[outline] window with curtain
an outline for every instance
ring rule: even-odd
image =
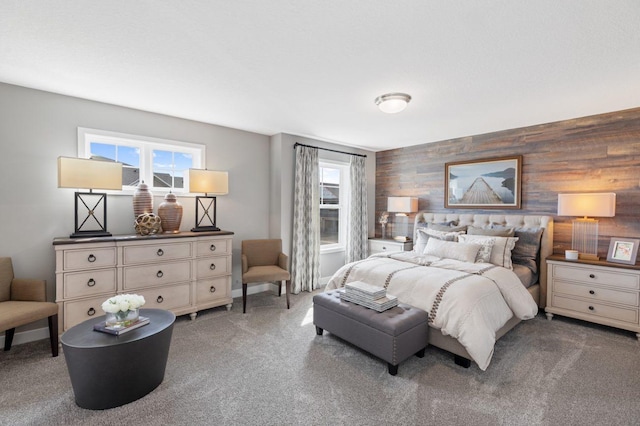
[[[324,252],[331,250],[343,250],[346,246],[346,227],[348,222],[347,209],[349,196],[348,185],[348,175],[349,173],[348,164],[336,162],[319,161],[320,231],[321,251]]]

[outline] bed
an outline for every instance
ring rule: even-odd
[[[325,290],[340,288],[349,282],[359,280],[386,287],[389,294],[397,296],[399,301],[421,308],[429,313],[429,344],[453,353],[458,364],[468,366],[472,359],[483,371],[489,366],[496,340],[522,321],[533,317],[545,306],[547,282],[545,260],[553,251],[553,220],[551,216],[530,215],[470,214],[418,212],[414,224],[414,250],[410,252],[377,253],[366,259],[344,265],[332,276]],[[535,231],[538,239],[534,256],[522,260],[522,246],[515,250],[515,244],[524,244]],[[510,230],[519,238],[514,242],[512,237],[468,236],[466,232],[496,235]],[[513,255],[500,244],[512,242]],[[461,242],[448,241],[452,233],[458,234],[455,239]],[[534,272],[526,273],[527,268]]]

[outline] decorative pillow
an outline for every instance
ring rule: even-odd
[[[449,222],[455,224],[453,225],[442,224],[430,223],[428,224],[428,228],[433,230],[445,232],[466,231],[467,227],[467,225],[462,225],[460,226],[454,225],[458,223],[456,222]]]
[[[513,263],[523,265],[529,268],[536,275],[538,271],[538,259],[541,242],[541,238],[545,228],[515,228],[515,235],[518,239],[512,252],[512,259]]]
[[[476,257],[475,262],[478,263],[491,263],[491,255],[493,247],[495,243],[495,238],[488,238],[483,241]]]
[[[447,232],[438,231],[430,229],[421,228],[418,229],[417,235],[417,239],[414,245],[414,251],[418,253],[423,253],[427,242],[431,237],[441,240],[452,241],[456,241],[458,236],[463,233],[463,231]]]
[[[505,237],[514,237],[515,233],[514,228],[503,228],[499,229],[489,228],[482,228],[471,226],[467,227],[467,234],[472,235],[496,236]]]
[[[493,237],[474,235],[461,235],[458,237],[460,242],[469,243],[482,244],[490,239],[495,239],[491,252],[490,263],[510,269],[512,269],[511,253],[518,238],[514,237]]]
[[[430,255],[442,258],[454,259],[457,260],[470,263],[474,263],[478,252],[480,248],[480,244],[474,244],[472,243],[468,244],[449,241],[439,240],[435,238],[430,238],[427,242],[424,252],[425,255]]]

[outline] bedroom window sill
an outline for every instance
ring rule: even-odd
[[[329,247],[323,248],[321,247],[320,252],[321,256],[323,254],[337,253],[346,251],[346,248],[343,246],[331,246]]]

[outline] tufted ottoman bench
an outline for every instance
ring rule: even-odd
[[[398,364],[415,354],[419,357],[423,358],[428,341],[428,327],[427,320],[428,314],[423,310],[401,303],[397,306],[382,312],[378,312],[360,305],[340,300],[340,290],[334,290],[313,296],[314,305],[313,314],[317,335],[322,335],[325,330],[387,362],[389,375],[397,375]]]

